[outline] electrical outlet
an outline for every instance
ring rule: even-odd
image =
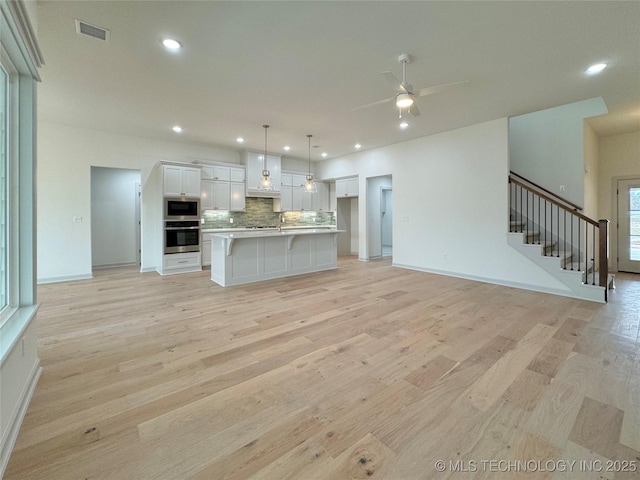
[[[447,262],[447,254],[444,254],[443,257],[444,261]]]
[[[74,224],[75,223],[82,223],[83,219],[81,216],[74,216],[72,220]]]
[[[234,219],[230,217],[229,219],[229,223],[232,224],[234,223]]]
[[[565,192],[565,185],[560,185],[560,192]]]

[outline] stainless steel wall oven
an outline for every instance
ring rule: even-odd
[[[181,220],[179,221],[165,221],[164,236],[164,253],[169,254],[189,252],[200,252],[200,224],[199,220]]]

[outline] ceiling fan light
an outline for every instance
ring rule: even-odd
[[[396,104],[399,108],[410,107],[414,102],[413,96],[408,93],[401,93],[396,96]]]

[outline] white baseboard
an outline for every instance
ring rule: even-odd
[[[127,262],[111,264],[99,265],[94,265],[93,264],[92,269],[96,270],[107,269],[122,267],[136,266],[139,265],[138,263],[134,261],[135,262]]]
[[[140,273],[146,273],[153,272],[157,272],[157,268],[156,266],[152,266],[150,267],[141,267],[140,269]]]
[[[55,277],[37,278],[37,284],[57,283],[58,282],[74,281],[81,280],[92,279],[93,276],[90,272],[89,274],[85,274],[66,276]]]
[[[19,431],[27,411],[30,402],[43,369],[42,368],[38,359],[34,365],[24,389],[21,395],[21,399],[18,407],[15,411],[10,421],[6,432],[1,439],[0,452],[0,480],[3,476],[11,454],[18,436]]]
[[[562,296],[576,299],[575,294],[569,290],[564,290],[549,288],[517,282],[512,282],[496,279],[480,277],[472,275],[468,275],[455,272],[444,271],[436,269],[430,269],[417,266],[401,264],[393,262],[391,266],[430,273],[481,282],[526,290]],[[587,301],[595,301],[593,300],[584,300]]]

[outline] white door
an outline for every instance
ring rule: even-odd
[[[628,180],[618,180],[618,270],[627,272],[640,273],[640,178]]]

